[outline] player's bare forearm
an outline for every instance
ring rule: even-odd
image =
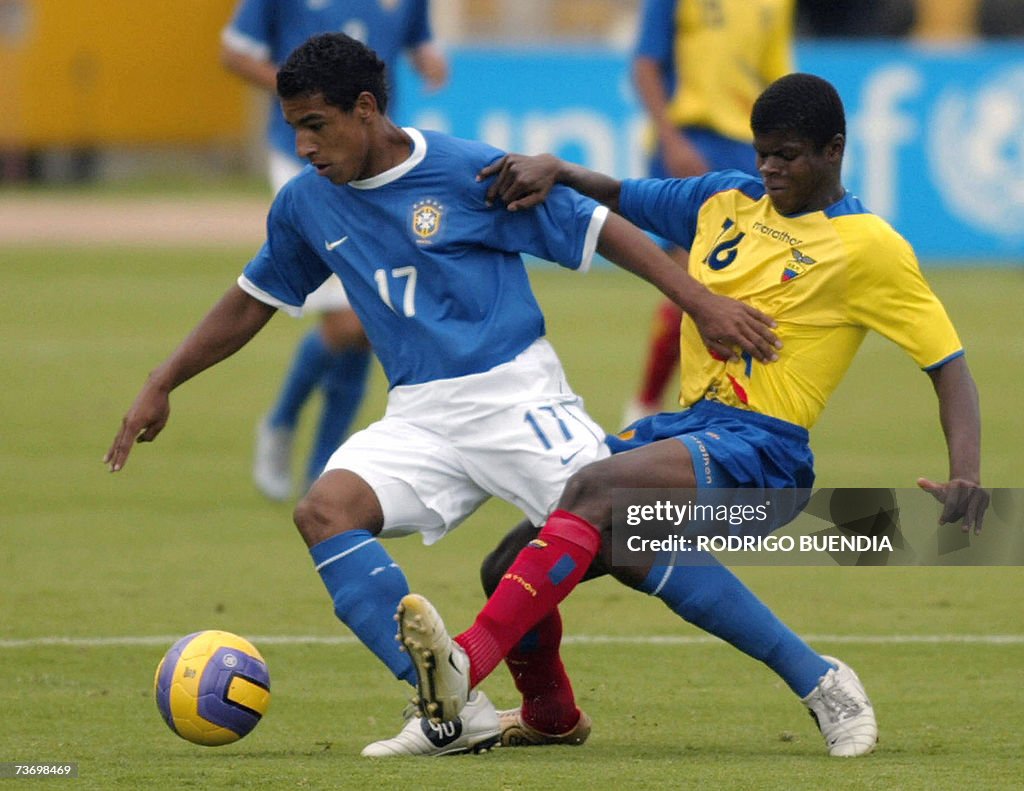
[[[652,58],[640,55],[634,58],[631,69],[633,82],[638,96],[656,129],[660,134],[662,126],[668,123],[666,119],[666,110],[668,102],[668,97],[665,88],[665,79],[659,62]]]
[[[276,92],[276,79],[277,67],[269,61],[256,58],[223,45],[220,54],[221,63],[226,70],[238,76],[247,82],[271,93]]]
[[[481,181],[494,177],[486,192],[486,199],[489,203],[499,199],[505,203],[508,210],[515,211],[532,207],[542,202],[556,183],[561,183],[616,210],[618,206],[621,182],[610,177],[564,161],[550,154],[531,156],[516,154],[508,154],[482,169],[476,178]]]
[[[929,372],[939,403],[940,420],[947,445],[949,458],[949,482],[941,483],[922,478],[917,481],[920,487],[933,494],[943,505],[940,523],[962,522],[962,530],[980,532],[990,496],[981,486],[980,463],[980,409],[977,389],[965,358],[961,356],[934,370]]]
[[[678,129],[668,116],[669,97],[665,88],[665,75],[659,61],[650,57],[641,55],[635,57],[632,64],[632,77],[637,94],[647,113],[654,131],[663,147],[671,142],[678,134]]]
[[[410,56],[411,63],[416,71],[426,83],[430,90],[437,90],[443,87],[447,83],[449,71],[447,61],[443,53],[431,42],[424,42],[411,51]]]
[[[665,89],[665,76],[660,62],[650,57],[641,55],[634,58],[632,66],[633,81],[638,95],[650,118],[651,124],[658,139],[663,162],[670,176],[680,178],[701,175],[709,170],[708,163],[697,149],[686,138],[670,117],[668,111],[669,97]]]
[[[150,377],[155,380],[169,392],[192,377],[228,357],[244,346],[269,320],[277,312],[275,308],[251,297],[237,285],[232,285],[172,354]]]
[[[962,478],[980,483],[980,445],[981,424],[978,391],[965,358],[960,356],[930,373],[939,403],[940,420],[949,452],[950,478]]]
[[[598,251],[609,260],[653,284],[694,319],[709,349],[727,359],[736,356],[736,346],[763,363],[777,360],[776,349],[781,346],[772,330],[774,320],[744,303],[713,294],[681,268],[644,233],[620,216],[610,212],[605,222],[598,240]]]
[[[166,425],[170,413],[169,396],[176,387],[237,351],[261,329],[275,312],[274,308],[250,297],[237,286],[232,286],[171,355],[150,374],[131,407],[124,417],[112,444],[103,459],[112,472],[119,471],[124,465],[134,443],[153,441]]]
[[[613,211],[618,211],[621,191],[621,181],[610,176],[587,169],[580,165],[563,161],[559,170],[557,181],[599,202],[608,207]]]

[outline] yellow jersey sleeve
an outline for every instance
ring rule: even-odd
[[[848,288],[846,305],[850,321],[875,331],[902,347],[923,370],[933,368],[962,353],[962,344],[942,304],[924,279],[912,247],[887,223],[872,213],[836,217],[832,222],[847,251],[848,271]]]

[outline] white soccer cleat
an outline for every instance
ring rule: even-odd
[[[878,739],[878,729],[873,707],[858,676],[847,664],[833,657],[823,656],[825,660],[833,666],[821,679],[817,687],[803,699],[826,741],[831,756],[842,757],[853,757],[868,754],[874,749]]]
[[[440,616],[432,605],[422,596],[410,593],[403,597],[397,609],[400,641],[415,665],[418,678],[417,685],[422,715],[435,723],[456,720],[469,698],[469,659],[464,649],[451,639]]]
[[[434,756],[484,752],[497,744],[501,734],[498,717],[493,705],[483,692],[477,691],[472,694],[458,718],[450,721],[434,723],[424,717],[412,716],[403,728],[395,737],[367,745],[360,754],[365,757]]]
[[[271,427],[267,421],[263,420],[258,424],[253,467],[253,480],[258,490],[268,498],[277,501],[288,500],[292,495],[291,461],[294,432],[287,429]]]

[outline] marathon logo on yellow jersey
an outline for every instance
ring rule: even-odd
[[[802,243],[802,240],[794,237],[786,230],[777,229],[758,221],[753,224],[753,230],[764,236],[781,241],[791,246],[796,246]]]
[[[421,243],[429,243],[430,238],[437,234],[441,225],[444,209],[440,204],[431,199],[419,201],[413,205],[412,220],[412,229],[418,237],[417,241]]]
[[[798,249],[792,248],[793,260],[788,262],[784,268],[780,282],[786,282],[797,277],[805,272],[808,266],[815,264],[816,260],[803,254]]]

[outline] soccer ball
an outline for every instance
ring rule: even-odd
[[[193,743],[208,746],[229,744],[245,736],[256,726],[267,709],[270,697],[268,668],[258,650],[247,640],[229,632],[214,630],[206,630],[187,635],[174,643],[158,665],[154,682],[154,690],[157,706],[165,722],[179,736]]]

